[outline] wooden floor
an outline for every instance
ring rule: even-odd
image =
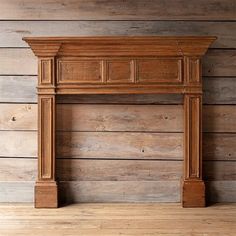
[[[57,209],[34,209],[32,204],[0,204],[0,236],[22,235],[45,236],[89,235],[94,236],[98,235],[102,236],[131,235],[139,236],[152,235],[183,235],[200,236],[217,235],[221,236],[226,235],[236,236],[236,204],[217,204],[206,208],[184,209],[178,204],[80,204],[72,205]]]

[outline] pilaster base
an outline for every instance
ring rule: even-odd
[[[57,208],[58,206],[58,187],[56,182],[55,181],[51,182],[47,181],[43,181],[41,182],[36,182],[35,189],[35,208]]]
[[[185,207],[205,207],[206,203],[205,202],[205,185],[203,181],[201,180],[185,180],[187,181],[183,181],[182,203],[182,206]]]

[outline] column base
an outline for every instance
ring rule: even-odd
[[[58,187],[56,182],[54,180],[53,182],[45,181],[40,182],[38,181],[35,186],[35,208],[57,208],[58,206]]]
[[[182,203],[182,206],[185,207],[204,207],[206,206],[205,199],[205,185],[203,181],[201,180],[186,180],[184,181],[183,182]]]

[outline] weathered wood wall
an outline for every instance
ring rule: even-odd
[[[204,92],[203,131],[204,177],[207,183],[207,194],[210,201],[229,202],[236,201],[236,13],[236,2],[232,0],[158,0],[148,1],[142,0],[110,1],[106,0],[50,1],[12,1],[0,0],[0,201],[9,202],[26,202],[33,201],[33,186],[36,175],[37,142],[36,137],[37,124],[36,84],[37,64],[36,59],[26,44],[20,39],[24,36],[102,35],[215,35],[219,38],[211,47],[203,61]],[[178,95],[123,95],[119,96],[99,95],[69,96],[58,99],[57,146],[57,168],[58,178],[61,182],[60,188],[64,199],[69,201],[110,202],[140,201],[175,202],[180,200],[179,186],[182,173],[183,118],[182,97]]]

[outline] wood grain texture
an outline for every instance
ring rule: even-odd
[[[0,181],[0,202],[33,202],[34,194],[34,182],[32,181],[11,181],[3,182],[5,181]]]
[[[236,122],[235,124],[236,118],[236,107],[233,105],[216,105],[210,106],[212,105],[205,105],[203,109],[203,131],[206,132],[232,132],[236,133]]]
[[[236,181],[232,180],[234,181],[206,181],[206,189],[207,197],[208,201],[213,202],[235,202],[236,200]]]
[[[58,116],[57,123],[58,130],[71,131],[126,131],[163,132],[167,131],[176,132],[183,132],[183,110],[182,106],[148,105],[93,105],[71,104],[69,105],[58,105],[57,116]]]
[[[211,45],[211,48],[236,48],[235,38],[236,36],[236,27],[234,22],[206,22],[192,21],[190,22],[182,21],[125,21],[120,21],[43,21],[0,21],[0,47],[29,47],[23,40],[22,42],[22,37],[31,36],[86,36],[104,36],[108,35],[112,36],[123,35],[131,35],[135,36],[140,35],[144,36],[157,35],[161,36],[186,35],[214,35],[219,38]]]
[[[26,20],[235,20],[235,10],[236,8],[234,0],[224,0],[224,7],[222,7],[222,2],[219,0],[209,0],[207,1],[201,0],[197,2],[193,0],[189,1],[183,0],[178,0],[176,1],[172,0],[167,2],[164,0],[156,0],[149,2],[127,0],[123,2],[117,1],[86,0],[72,1],[72,0],[64,2],[63,0],[57,1],[45,2],[41,3],[41,2],[36,3],[31,0],[24,1],[23,3],[16,0],[11,1],[11,3],[5,0],[1,0],[2,9],[0,10],[1,19],[6,20],[12,20],[10,19],[19,20],[23,19]],[[187,4],[190,7],[186,7]]]
[[[36,92],[37,77],[35,76],[0,76],[0,102],[3,103],[10,103],[8,102],[17,103],[37,103]]]
[[[101,103],[124,104],[128,103],[135,104],[180,104],[184,102],[181,95],[174,94],[174,95],[159,94],[153,95],[154,94],[136,95],[123,95],[91,95],[69,96],[58,97],[58,103]],[[36,103],[36,88],[37,76],[0,76],[0,102],[15,103]],[[203,80],[203,103],[208,104],[236,104],[236,95],[235,91],[236,87],[236,78],[232,77],[204,77]],[[14,89],[14,93],[11,88],[17,88],[19,89]]]
[[[1,182],[12,182],[17,181],[22,182],[31,181],[35,181],[37,173],[37,162],[36,158],[11,158],[1,157],[0,160],[0,178]]]
[[[5,48],[1,48],[0,51],[0,63],[1,65],[0,70],[0,74],[3,75],[36,75],[38,71],[37,70],[37,60],[32,51],[28,49],[19,49]]]
[[[0,130],[12,130],[16,131],[19,130],[37,130],[37,105],[35,104],[0,104]]]
[[[125,131],[148,132],[183,132],[183,107],[180,105],[125,105],[83,104],[57,104],[57,113],[58,117],[57,122],[57,131],[91,131],[95,132],[110,131]],[[32,130],[30,131],[37,130],[37,104],[0,104],[0,130]],[[203,108],[203,132],[236,132],[235,126],[234,126],[236,117],[235,106],[231,105],[205,105]]]
[[[157,134],[148,133],[142,136],[142,132],[137,135],[137,133],[101,133],[91,132],[87,133],[71,132],[62,132],[57,134],[58,145],[64,145],[59,147],[59,152],[57,153],[57,157],[83,157],[89,158],[93,157],[100,158],[115,158],[122,159],[122,157],[131,159],[135,158],[144,159],[142,158],[155,159],[166,159],[170,158],[177,159],[182,159],[182,134],[165,133],[161,134],[155,133]],[[35,131],[1,131],[0,140],[0,156],[5,157],[37,157],[37,136]],[[229,134],[218,134],[211,133],[203,135],[203,158],[206,160],[236,160],[236,155],[235,148],[236,142],[235,133]],[[157,146],[152,148],[150,146],[152,142],[156,142]],[[148,139],[144,140],[145,135],[147,135]],[[129,143],[127,143],[126,139],[130,139]],[[93,145],[95,141],[98,145]],[[169,138],[170,141],[164,141]],[[99,147],[99,153],[97,150]]]
[[[57,176],[59,180],[64,181],[159,181],[180,180],[182,173],[182,161],[160,161],[122,160],[89,160],[67,159],[57,159]]]
[[[145,202],[179,202],[180,198],[179,187],[180,189],[179,181],[115,181],[71,181],[67,182],[60,182],[59,189],[59,194],[61,194],[62,202],[66,202],[70,203],[77,202]]]
[[[96,160],[74,159],[57,159],[56,163],[57,169],[57,179],[60,181],[157,181],[180,180],[182,169],[182,161],[163,161],[127,160]],[[37,161],[36,159],[24,158],[0,158],[0,177],[1,181],[34,181],[36,177]]]
[[[223,78],[217,77],[204,77],[203,80],[203,104],[236,104],[236,78],[234,77],[221,77]]]
[[[162,160],[107,160],[103,159],[99,160],[97,159],[93,160],[85,159],[56,159],[57,175],[57,179],[60,181],[160,181],[181,180],[182,174],[183,162],[178,160],[174,161]],[[37,163],[36,158],[0,158],[0,178],[2,182],[13,181],[34,181],[36,177]],[[236,180],[236,161],[217,161],[219,160],[203,161],[203,178],[208,181],[229,181]]]
[[[204,56],[203,61],[203,75],[206,76],[235,76],[236,70],[235,72],[236,60],[236,50],[212,50]]]
[[[91,181],[89,182],[85,181],[79,182],[75,181],[63,182],[60,190],[63,195],[64,201],[73,202],[120,202],[135,201],[148,202],[152,201],[161,202],[161,201],[166,202],[167,196],[170,202],[180,202],[179,189],[179,181],[171,181],[167,183],[166,181],[162,182],[148,181],[130,181],[127,186],[127,181],[120,182],[100,181]],[[34,182],[30,181],[11,181],[7,182],[0,182],[0,202],[33,202],[33,190]],[[206,181],[206,190],[208,201],[217,202],[235,202],[236,188],[235,181]],[[64,192],[64,189],[70,189],[69,192]],[[168,189],[164,190],[164,186],[168,186]]]
[[[220,104],[224,106],[206,106],[203,113],[204,129],[208,132],[230,132],[218,134],[212,133],[203,135],[204,145],[204,160],[221,160],[217,162],[213,161],[206,162],[205,173],[212,179],[218,179],[207,183],[207,193],[209,199],[213,201],[236,201],[235,182],[230,180],[235,178],[234,160],[236,160],[235,126],[234,121],[235,111],[234,106],[225,106],[225,104],[236,104],[235,55],[235,36],[235,4],[233,0],[220,1],[216,0],[198,1],[192,1],[181,0],[170,2],[164,0],[151,2],[145,1],[145,5],[137,1],[128,1],[116,3],[112,1],[102,1],[104,7],[100,7],[100,0],[78,1],[68,1],[34,2],[30,0],[22,2],[0,0],[0,20],[0,36],[0,53],[0,103],[27,103],[25,104],[0,104],[0,130],[12,130],[0,132],[0,156],[6,157],[6,163],[0,166],[2,177],[0,185],[5,187],[0,189],[0,198],[4,201],[33,201],[33,182],[27,182],[32,180],[36,173],[33,164],[37,160],[32,160],[27,158],[37,156],[36,134],[30,131],[36,130],[36,113],[37,105],[30,105],[32,109],[28,109],[29,103],[37,103],[35,87],[37,80],[37,64],[34,55],[18,47],[27,47],[21,38],[25,36],[35,36],[104,35],[217,35],[219,39],[213,43],[212,48],[223,48],[228,50],[211,50],[204,61],[204,74],[207,76],[203,78],[203,103],[208,104]],[[60,96],[58,103],[87,103],[138,104],[183,104],[182,96],[177,95],[98,95]],[[133,153],[140,152],[140,149],[134,149]],[[71,159],[67,162],[76,162],[76,159]],[[10,181],[18,182],[4,182],[8,177]],[[5,164],[10,170],[3,169]],[[160,118],[158,123],[160,127],[162,123]],[[72,170],[72,178],[74,173],[76,178],[76,172]],[[100,121],[105,123],[107,128],[107,120]],[[162,132],[173,132],[167,129]],[[70,165],[62,167],[70,169]],[[17,47],[15,49],[3,47]],[[132,128],[137,129],[135,123]],[[71,126],[77,125],[75,121]],[[25,148],[30,148],[26,153]],[[14,157],[8,161],[8,157]],[[75,112],[72,106],[72,113]],[[20,133],[15,130],[22,130]],[[72,150],[77,147],[70,147]],[[16,158],[21,156],[26,158]],[[169,4],[173,5],[170,9]],[[182,117],[177,122],[181,121]]]
[[[0,73],[2,75],[37,75],[37,67],[36,58],[33,54],[30,49],[26,49],[24,48],[20,49],[16,49],[12,48],[13,49],[0,48],[0,64],[1,62]],[[214,49],[209,51],[204,58],[203,63],[203,76],[222,76],[220,77],[229,76],[236,76],[235,69],[236,54],[234,50],[218,50]],[[11,66],[14,65],[14,67]]]
[[[209,180],[221,180],[235,181],[236,179],[236,162],[234,161],[205,161],[203,166],[204,168],[204,179]]]
[[[0,156],[3,157],[36,157],[37,155],[37,135],[35,131],[24,131],[20,132],[16,131],[1,131],[0,134]]]
[[[88,158],[103,158],[134,159],[178,159],[182,159],[182,134],[180,133],[135,133],[120,132],[119,134],[112,132],[73,132],[73,136],[71,132],[57,132],[57,157],[64,158],[77,158],[81,157]]]
[[[206,160],[220,160],[224,161],[231,160],[236,160],[236,152],[235,147],[236,143],[235,134],[236,133],[228,134],[210,133],[208,134],[203,134],[203,159]]]
[[[58,210],[36,210],[32,208],[32,204],[28,203],[12,204],[0,204],[0,214],[1,220],[0,231],[2,235],[13,236],[17,235],[38,236],[56,236],[61,234],[65,236],[74,236],[78,235],[89,236],[116,236],[121,235],[128,236],[142,236],[146,235],[153,236],[170,236],[177,235],[181,236],[190,235],[198,236],[204,234],[208,236],[222,235],[233,236],[236,229],[235,223],[236,213],[236,207],[234,203],[226,204],[215,204],[203,210],[195,209],[188,210],[182,209],[179,203],[170,203],[166,204],[160,203],[146,203],[130,204],[124,203],[108,204],[98,203],[74,204],[70,206],[66,206]]]

